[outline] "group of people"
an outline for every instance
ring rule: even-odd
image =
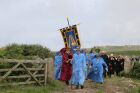
[[[102,55],[102,57],[105,61],[108,67],[108,71],[106,75],[106,71],[104,69],[104,76],[105,78],[107,74],[109,78],[110,77],[115,74],[118,76],[120,76],[120,72],[124,70],[124,64],[125,60],[122,56],[118,56],[116,57],[112,55],[114,54],[108,55],[107,54],[103,52]]]
[[[139,62],[140,60],[140,56],[136,56],[138,57],[131,57],[130,60],[134,62]]]
[[[60,51],[55,54],[54,63],[55,79],[58,80],[63,81],[68,85],[76,86],[75,87],[76,89],[80,88],[82,89],[84,88],[84,84],[85,80],[89,79],[93,81],[94,82],[102,84],[103,82],[103,75],[106,76],[106,74],[110,76],[110,78],[112,73],[113,75],[116,70],[116,74],[119,75],[119,72],[124,69],[123,68],[122,64],[123,65],[121,57],[116,58],[111,55],[112,56],[108,56],[105,52],[96,53],[95,50],[91,50],[89,54],[88,54],[86,50],[81,50],[78,46],[76,49],[64,48],[60,50]],[[118,68],[119,66],[119,70]]]

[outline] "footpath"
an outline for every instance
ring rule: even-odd
[[[57,91],[52,93],[140,93],[140,80],[132,80],[131,78],[119,77],[114,77],[112,78],[106,78],[104,84],[96,84],[93,82],[89,80],[86,80],[85,84],[84,89],[75,89],[74,87],[72,90],[70,86],[67,86],[64,90],[64,91],[59,92]]]

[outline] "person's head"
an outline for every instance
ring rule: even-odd
[[[88,51],[85,49],[83,49],[83,52],[86,53]]]
[[[100,57],[100,54],[97,53],[95,57],[98,58]]]
[[[76,50],[77,54],[80,54],[80,47],[77,47]]]
[[[110,53],[110,57],[113,57],[115,55],[111,54]]]
[[[95,49],[93,47],[90,51],[90,53],[95,53]]]
[[[70,48],[66,48],[66,53],[69,54],[70,54]]]
[[[82,53],[86,54],[86,49],[82,49],[81,52]]]
[[[62,56],[66,51],[66,48],[62,48],[60,51]]]
[[[62,55],[61,52],[58,52],[58,55],[61,56]]]
[[[81,53],[84,53],[84,51],[85,50],[81,49]]]
[[[106,55],[107,54],[106,51],[100,51],[101,56],[102,55]]]

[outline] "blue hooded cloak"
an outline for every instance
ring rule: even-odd
[[[72,63],[71,61],[73,67],[72,76],[70,82],[74,85],[83,85],[85,80],[85,71],[84,71],[86,67],[86,60],[85,56],[81,53],[79,54],[75,53],[73,57]]]
[[[96,58],[92,59],[92,67],[89,73],[87,78],[93,80],[95,82],[99,83],[103,83],[103,64],[106,68],[106,71],[108,69],[107,65],[103,59],[104,58],[98,57],[100,58]]]
[[[62,62],[62,56],[58,54],[60,53],[58,52],[57,52],[54,59],[54,69],[55,79],[58,80],[60,79],[61,68]]]

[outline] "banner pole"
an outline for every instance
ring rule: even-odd
[[[67,17],[66,17],[69,28],[70,26],[69,18]]]

